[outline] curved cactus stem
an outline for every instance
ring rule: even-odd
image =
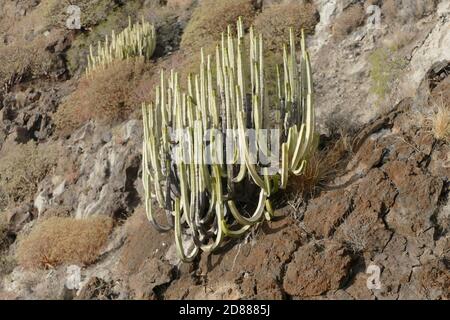
[[[269,193],[268,190],[265,190],[266,187],[263,179],[258,174],[254,165],[251,161],[245,135],[243,115],[243,111],[239,111],[241,112],[238,112],[238,122],[239,140],[243,155],[244,155],[245,162],[250,175],[253,180],[260,188],[264,189],[266,193]]]
[[[280,188],[282,189],[286,189],[288,181],[289,169],[289,154],[288,147],[287,143],[283,143],[282,148],[282,152],[281,171],[281,183]]]
[[[295,125],[289,128],[289,129],[287,142],[289,154],[289,163],[291,163],[296,145],[296,141],[298,140],[298,135],[297,126]]]
[[[246,225],[237,230],[231,230],[224,219],[219,223],[221,223],[223,231],[225,236],[232,238],[239,238],[241,237],[250,229],[251,225]]]
[[[201,250],[205,252],[213,252],[217,250],[219,248],[223,241],[225,235],[223,230],[223,226],[221,222],[224,218],[224,215],[223,204],[216,203],[216,218],[217,224],[216,237],[213,242],[212,244],[206,245],[201,246]]]
[[[291,169],[293,169],[297,167],[299,162],[304,157],[306,150],[307,152],[308,145],[305,141],[305,129],[306,125],[302,124],[298,135],[297,142],[293,156],[291,165]]]
[[[213,243],[206,245],[201,245],[201,250],[207,252],[212,252],[216,250],[221,244],[224,238],[224,233],[222,224],[220,223],[224,218],[224,206],[222,192],[222,183],[221,178],[220,169],[219,165],[212,165],[212,179],[213,191],[215,195],[214,197],[215,201],[214,200],[215,210],[215,220],[217,223],[217,229],[215,233],[216,238],[214,239]]]
[[[304,169],[305,170],[307,165],[307,161],[305,160],[303,160],[300,165],[300,166],[294,169],[293,171],[294,175],[297,175],[298,176],[304,173]]]
[[[246,218],[240,214],[240,213],[236,206],[234,201],[230,199],[227,203],[230,210],[233,216],[239,224],[244,225],[253,225],[262,221],[263,216],[266,202],[267,198],[267,196],[263,189],[261,190],[257,207],[251,218]]]
[[[175,202],[175,238],[177,251],[178,255],[183,262],[185,262],[189,263],[193,261],[197,255],[199,251],[199,247],[194,247],[194,248],[190,254],[186,254],[183,245],[181,219],[180,199],[176,197]]]
[[[173,226],[171,224],[167,226],[164,226],[157,222],[154,216],[154,212],[152,206],[151,199],[150,197],[146,197],[145,204],[146,216],[149,221],[158,232],[164,233],[169,231],[172,230]]]
[[[263,189],[269,191],[265,194],[269,197],[271,196],[272,190],[272,183],[271,179],[269,175],[268,168],[263,168],[264,176],[265,189]]]
[[[271,199],[267,199],[265,205],[266,210],[265,212],[266,220],[270,221],[275,215],[275,213],[270,200]]]
[[[235,183],[239,183],[243,181],[247,175],[247,168],[245,164],[241,164],[240,167],[238,175],[232,179],[232,182]]]
[[[172,70],[167,76],[161,71],[154,104],[142,107],[144,128],[144,135],[142,163],[142,179],[144,187],[146,212],[149,220],[158,230],[164,232],[174,228],[177,252],[183,262],[192,262],[200,251],[213,252],[219,248],[227,237],[241,237],[254,225],[272,219],[275,215],[270,199],[271,195],[287,187],[290,174],[299,175],[304,173],[309,158],[317,147],[318,137],[315,133],[315,118],[313,102],[312,75],[309,55],[306,49],[306,40],[302,30],[300,61],[297,61],[294,32],[290,30],[289,46],[283,46],[283,66],[277,66],[277,94],[279,107],[275,111],[275,122],[272,127],[280,129],[282,133],[276,144],[281,146],[281,159],[274,159],[275,153],[267,143],[264,129],[270,129],[267,116],[269,101],[267,95],[266,75],[262,36],[250,28],[249,48],[245,47],[243,22],[241,17],[237,24],[237,37],[233,37],[231,26],[222,36],[222,42],[216,47],[214,59],[201,50],[199,72],[188,76],[186,93],[181,90],[177,73]],[[105,39],[106,46],[99,44],[96,56],[91,46],[88,61],[87,73],[91,75],[95,68],[104,68],[117,57],[125,59],[136,54],[147,56],[154,50],[154,42],[146,43],[143,36],[148,33],[156,37],[154,28],[142,22],[142,28],[129,22],[128,28],[118,35],[114,33]],[[259,197],[256,209],[250,217],[242,215],[238,206],[241,188],[248,188],[248,193],[259,190]],[[156,221],[152,205],[153,198],[167,212],[168,224],[162,225]],[[280,172],[270,176],[265,159],[270,159],[271,163],[281,160]],[[187,254],[183,242],[183,232],[194,240],[194,249]],[[252,141],[247,137],[248,129],[256,129],[256,140]],[[225,149],[225,134],[232,134],[232,145]],[[243,57],[249,49],[249,60]],[[210,142],[204,141],[206,134]],[[175,155],[177,162],[171,160]]]

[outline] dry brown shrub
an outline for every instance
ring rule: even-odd
[[[58,217],[62,218],[62,217],[66,218],[70,217],[72,212],[73,212],[73,208],[72,208],[68,206],[59,204],[56,205],[47,209],[46,209],[44,213],[39,216],[43,218],[41,219],[49,219],[54,217]]]
[[[354,31],[355,29],[363,24],[365,20],[365,13],[364,8],[361,4],[356,4],[351,6],[346,9],[336,18],[332,28],[333,35],[339,39],[344,37]]]
[[[288,3],[287,4],[275,5],[269,7],[262,12],[255,20],[255,29],[263,34],[265,48],[272,50],[282,50],[283,43],[289,43],[289,29],[293,28],[297,40],[300,41],[301,30],[304,29],[306,33],[314,33],[315,27],[319,20],[319,15],[313,3]]]
[[[2,61],[0,69],[0,89],[9,88],[16,83],[26,78],[32,79],[42,76],[49,76],[52,70],[58,67],[61,63],[56,56],[47,49],[61,33],[55,32],[48,36],[40,35],[30,41],[24,39],[20,39],[10,44],[0,46],[0,61]]]
[[[244,22],[247,27],[252,23],[256,12],[253,0],[203,0],[194,11],[193,15],[185,29],[181,43],[181,48],[198,52],[200,48],[210,45],[211,43],[219,40],[222,32],[226,32],[228,25],[235,25],[239,17],[242,17]]]
[[[12,146],[8,146],[1,151],[0,158],[0,184],[8,197],[9,204],[16,202],[20,202],[32,198],[35,194],[37,190],[39,182],[43,180],[56,164],[59,154],[59,147],[50,144],[46,145],[42,144],[38,145],[32,141],[26,144]]]
[[[18,263],[26,268],[51,268],[63,264],[71,264],[88,265],[93,263],[97,259],[111,232],[113,227],[112,219],[107,217],[96,217],[79,220],[73,218],[57,217],[52,217],[38,223],[27,236],[19,241],[16,254]]]
[[[143,59],[134,59],[130,60],[118,61],[109,67],[103,70],[97,70],[91,75],[87,76],[83,76],[77,88],[61,106],[54,115],[54,120],[59,134],[67,135],[87,121],[91,119],[110,124],[127,119],[135,110],[139,109],[142,101],[138,101],[133,93],[137,84],[145,73],[147,67]]]
[[[388,21],[394,21],[398,15],[399,9],[396,4],[395,1],[396,0],[385,0],[383,3],[382,7],[382,11],[383,15],[387,18]]]

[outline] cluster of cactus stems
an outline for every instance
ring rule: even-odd
[[[106,35],[103,43],[99,41],[97,48],[97,54],[94,54],[94,49],[92,45],[90,46],[88,58],[88,65],[86,71],[88,75],[95,71],[98,67],[104,69],[111,64],[117,59],[124,60],[133,57],[143,57],[146,59],[150,59],[154,52],[156,47],[156,32],[154,26],[147,22],[142,17],[142,23],[131,24],[131,19],[129,16],[129,26],[120,33],[116,35],[113,29],[111,36]]]
[[[306,49],[305,38],[302,33],[300,58],[298,62],[294,34],[290,31],[290,45],[283,48],[283,64],[277,68],[278,93],[273,105],[269,99],[265,82],[265,74],[263,40],[261,35],[256,35],[252,27],[249,32],[249,50],[245,51],[244,30],[241,18],[237,24],[237,36],[233,36],[231,26],[216,49],[215,57],[205,56],[202,49],[199,74],[189,76],[186,93],[181,91],[177,74],[172,70],[168,79],[161,71],[161,83],[156,89],[155,103],[143,106],[144,137],[143,146],[143,180],[147,216],[158,231],[165,232],[174,229],[177,252],[182,261],[191,262],[200,251],[212,252],[220,247],[226,239],[243,236],[252,226],[274,217],[271,198],[276,191],[286,188],[289,175],[301,175],[305,169],[309,158],[316,147],[315,120],[310,60]],[[278,147],[273,150],[264,143],[259,133],[268,128],[281,132],[270,145]],[[279,169],[271,173],[254,154],[260,154],[278,163]],[[167,218],[167,223],[161,223],[153,207],[155,199]],[[255,150],[251,152],[248,129],[256,132]],[[234,142],[231,148],[225,146],[225,137],[231,133]],[[269,119],[270,112],[275,114],[274,120]],[[207,155],[211,158],[218,161],[207,161]],[[249,52],[249,57],[244,57],[244,52]],[[224,157],[231,160],[223,161]]]

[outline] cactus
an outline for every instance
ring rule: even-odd
[[[104,42],[98,42],[97,53],[95,56],[92,44],[89,49],[88,62],[86,73],[89,75],[98,68],[105,68],[115,60],[118,59],[124,60],[132,57],[143,57],[146,59],[150,59],[154,52],[156,47],[156,32],[154,26],[142,19],[141,23],[131,24],[131,18],[129,18],[129,24],[127,28],[117,35],[116,35],[114,29],[110,37],[106,36]]]
[[[202,251],[211,252],[219,248],[226,239],[242,236],[253,226],[273,217],[271,198],[276,191],[287,187],[289,175],[300,175],[304,172],[308,159],[316,146],[315,121],[313,101],[313,86],[309,56],[306,50],[305,37],[302,32],[300,64],[297,60],[294,34],[291,29],[289,45],[284,46],[283,65],[278,70],[278,95],[273,103],[269,99],[265,84],[263,39],[251,28],[249,32],[249,57],[244,57],[245,47],[243,22],[240,18],[237,24],[237,36],[233,36],[231,26],[216,49],[215,57],[205,56],[202,49],[199,73],[188,77],[187,92],[181,91],[177,72],[171,71],[168,77],[162,72],[154,103],[142,106],[144,129],[143,154],[143,178],[146,212],[150,221],[159,231],[164,232],[174,229],[176,246],[180,259],[189,263]],[[264,144],[263,133],[266,128],[278,129],[281,134],[276,138],[272,138],[277,146],[281,145],[281,157],[274,159],[275,151]],[[281,164],[279,172],[270,174],[267,168],[262,165],[258,155],[263,155]],[[165,210],[167,222],[159,222],[153,208],[153,199]],[[243,210],[252,202],[241,195],[252,192],[259,195],[253,210]],[[249,128],[255,131],[256,142],[252,146],[246,135]],[[194,244],[191,252],[186,253],[184,241],[189,236]],[[270,121],[268,115],[272,105],[275,110],[275,121]],[[231,147],[225,148],[225,137],[233,136]],[[205,144],[205,136],[210,142]]]

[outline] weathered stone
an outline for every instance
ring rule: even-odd
[[[299,248],[295,254],[294,258],[288,265],[283,284],[284,289],[289,295],[301,297],[310,297],[319,296],[331,290],[339,290],[348,278],[353,260],[343,247],[338,243],[327,241],[323,242],[311,243]]]
[[[132,293],[135,299],[158,299],[159,292],[157,291],[158,287],[165,285],[169,285],[172,279],[172,275],[171,275],[173,268],[168,264],[163,262],[158,259],[151,259],[144,264],[141,269],[138,273],[132,275],[129,280],[129,286]]]
[[[385,175],[380,169],[373,169],[358,183],[358,189],[353,198],[353,211],[339,227],[336,232],[336,237],[342,241],[350,245],[353,250],[359,252],[368,252],[380,250],[383,248],[391,236],[391,232],[386,229],[383,218],[394,202],[397,192]]]
[[[429,165],[430,172],[433,176],[437,176],[442,177],[450,181],[450,145],[446,144],[442,144],[437,146],[436,150],[432,153]]]
[[[342,188],[341,190],[333,191],[325,194],[311,201],[305,214],[304,219],[304,223],[307,230],[319,237],[328,237],[332,235],[341,222],[345,219],[346,215],[350,213],[352,205],[351,193]]]
[[[24,227],[24,225],[35,218],[35,213],[31,204],[25,203],[20,206],[10,210],[10,211],[6,212],[7,221],[8,225],[8,228],[11,233],[16,234]]]
[[[443,183],[442,179],[429,176],[424,174],[418,169],[413,168],[412,166],[400,161],[393,161],[382,167],[395,185],[399,192],[394,205],[390,210],[387,216],[386,220],[389,226],[397,232],[406,236],[413,236],[417,235],[433,226],[431,219],[438,207],[438,201],[443,187]]]

